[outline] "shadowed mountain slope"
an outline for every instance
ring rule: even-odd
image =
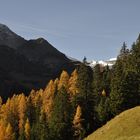
[[[67,72],[72,72],[76,66],[79,62],[73,61],[69,59],[62,53],[52,46],[49,42],[42,38],[31,40],[26,40],[19,36],[8,28],[6,25],[0,24],[0,79],[1,77],[0,86],[0,96],[1,96],[5,99],[10,96],[14,93],[18,93],[22,91],[26,94],[28,94],[31,89],[35,89],[44,88],[49,80],[58,77],[59,74],[64,70],[69,71]]]

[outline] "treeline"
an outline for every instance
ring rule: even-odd
[[[15,95],[11,98],[8,99],[6,103],[2,104],[2,99],[0,99],[0,140],[67,140],[82,140],[86,136],[104,124],[109,120],[121,112],[125,110],[135,106],[140,105],[140,35],[136,42],[133,44],[131,49],[127,49],[126,43],[124,43],[121,50],[116,63],[112,69],[109,69],[109,67],[103,67],[100,65],[96,65],[92,70],[87,64],[85,60],[70,76],[66,71],[62,72],[59,79],[51,80],[48,84],[45,89],[41,89],[37,91],[32,90],[29,96],[27,98],[23,93],[19,95]]]

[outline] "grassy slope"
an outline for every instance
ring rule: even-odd
[[[140,106],[139,106],[123,112],[107,123],[107,124],[100,128],[92,134],[88,136],[85,140],[140,140]]]

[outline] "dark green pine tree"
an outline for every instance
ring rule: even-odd
[[[65,88],[63,86],[58,92],[54,100],[53,109],[51,116],[49,120],[49,127],[51,140],[71,140],[72,138],[72,132],[71,130],[72,126],[71,113],[71,107],[69,99],[69,96]]]
[[[32,126],[31,133],[31,138],[29,139],[34,140],[49,140],[50,139],[48,124],[46,114],[42,112],[39,118],[39,121],[34,122]]]
[[[109,66],[106,66],[103,72],[102,83],[103,88],[102,91],[104,89],[106,92],[107,97],[110,93],[111,87],[110,86],[111,82],[111,78],[112,72],[110,68],[109,70]]]
[[[31,127],[33,123],[34,123],[36,119],[35,107],[33,106],[31,96],[29,96],[27,100],[27,106],[26,115],[29,120]]]
[[[136,42],[136,43],[133,44],[132,47],[129,59],[129,62],[130,70],[133,71],[138,74],[140,73],[140,34]]]
[[[113,115],[114,116],[119,113],[134,106],[139,105],[140,93],[140,77],[139,73],[140,67],[138,67],[140,58],[140,52],[138,48],[138,41],[135,46],[134,44],[130,53],[122,53],[125,55],[121,55],[119,56],[114,68],[114,75],[112,79],[110,99],[110,108]]]
[[[96,122],[98,122],[98,127],[100,127],[108,121],[111,117],[109,102],[109,98],[111,87],[110,88],[111,79],[111,75],[112,73],[108,66],[106,66],[101,74],[101,72],[97,72],[94,74],[97,74],[97,75],[95,75],[94,84],[95,84],[93,89],[94,89],[94,92],[99,92],[98,97],[97,95],[98,103],[97,101],[95,105],[96,115]],[[96,83],[98,83],[98,85],[97,87]],[[98,78],[97,76],[98,75]]]
[[[101,95],[102,90],[104,89],[103,84],[103,73],[101,72],[101,68],[99,64],[98,64],[94,67],[93,72],[93,80],[92,84],[93,92],[95,96],[95,106],[99,103]]]
[[[121,110],[122,99],[123,101],[121,93],[120,94],[121,82],[122,81],[125,74],[124,63],[122,58],[123,56],[120,57],[118,57],[118,59],[113,69],[113,76],[111,82],[111,86],[110,101],[110,107],[112,115],[114,116],[122,111]]]
[[[127,46],[125,42],[124,42],[120,51],[120,54],[118,56],[119,58],[123,58],[129,54],[129,49],[127,49]]]
[[[39,125],[38,123],[39,127],[39,131],[38,129],[39,133],[39,140],[49,140],[50,139],[49,136],[49,131],[47,118],[45,113],[43,112],[41,112],[41,115],[39,121]]]
[[[79,104],[81,106],[82,110],[82,118],[84,119],[83,124],[82,124],[86,132],[85,134],[87,135],[88,134],[92,132],[94,127],[93,121],[94,115],[94,108],[93,110],[94,104],[94,97],[92,93],[93,93],[92,90],[92,73],[93,75],[92,69],[84,64],[81,64],[78,69],[78,84],[79,94],[77,94],[76,101],[77,99],[77,104]]]
[[[101,97],[101,99],[99,103],[96,108],[97,116],[99,127],[106,123],[109,119],[110,121],[111,116],[110,115],[110,105],[109,107],[110,102],[108,97]]]
[[[129,71],[129,72],[126,73],[123,80],[121,81],[120,90],[119,92],[122,97],[121,104],[121,111],[134,107],[138,105],[140,105],[140,92],[139,88],[140,84],[139,75],[134,72]]]

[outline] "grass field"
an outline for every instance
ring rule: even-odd
[[[123,112],[110,121],[105,125],[97,130],[92,134],[88,136],[85,140],[140,140],[140,107],[136,107],[129,110]]]

